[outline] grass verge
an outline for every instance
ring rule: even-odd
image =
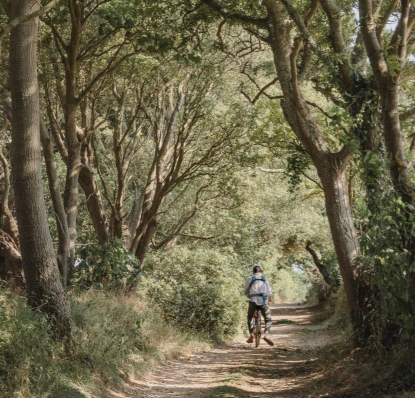
[[[6,290],[0,290],[0,397],[41,398],[89,398],[102,397],[107,386],[117,384],[128,378],[129,375],[140,376],[164,361],[205,349],[209,346],[208,338],[192,333],[187,333],[164,321],[156,309],[132,298],[91,290],[81,295],[74,295],[69,299],[72,321],[73,347],[70,352],[65,351],[63,346],[50,337],[49,325],[43,315],[32,311],[27,305],[25,299]]]

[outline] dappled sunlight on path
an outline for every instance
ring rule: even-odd
[[[170,362],[139,380],[133,380],[120,391],[111,393],[110,398],[153,398],[176,397],[201,398],[246,398],[311,397],[322,396],[323,391],[317,387],[323,374],[313,371],[316,350],[326,345],[330,339],[324,323],[312,324],[313,315],[321,311],[321,307],[308,307],[296,302],[271,305],[273,324],[271,333],[275,346],[270,348],[263,340],[258,349],[242,340],[184,359]]]

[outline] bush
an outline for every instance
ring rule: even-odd
[[[128,250],[124,246],[122,240],[115,238],[114,242],[101,245],[95,244],[87,246],[81,249],[78,254],[81,261],[75,269],[71,279],[71,283],[81,288],[86,289],[92,286],[100,286],[113,289],[124,288],[128,284],[134,283],[140,271],[139,262],[137,258]]]
[[[221,253],[212,249],[199,248],[192,250],[182,247],[177,247],[167,252],[151,254],[146,261],[147,267],[152,271],[147,271],[141,280],[140,285],[141,294],[150,298],[163,309],[164,317],[186,328],[220,336],[232,336],[239,330],[243,319],[244,304],[243,288],[245,280],[232,255]]]
[[[66,352],[58,342],[50,338],[49,327],[43,314],[34,312],[27,306],[25,299],[0,289],[0,397],[43,398],[78,398],[101,397],[107,383],[119,382],[126,374],[141,375],[160,362],[207,347],[207,342],[191,333],[184,333],[173,326],[165,323],[157,310],[147,304],[143,304],[132,298],[91,290],[81,295],[69,297],[72,316],[73,344],[71,352]]]

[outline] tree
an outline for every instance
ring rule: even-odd
[[[412,109],[400,115],[399,106],[399,90],[401,77],[404,71],[407,58],[407,52],[408,40],[415,24],[415,14],[409,1],[402,1],[398,10],[398,2],[393,1],[388,6],[383,4],[375,5],[369,0],[360,0],[359,5],[359,13],[361,24],[361,32],[365,45],[366,52],[373,72],[374,86],[380,97],[382,122],[386,150],[390,160],[390,173],[395,191],[400,195],[407,208],[407,220],[412,225],[415,212],[415,191],[410,176],[410,169],[404,148],[401,121],[408,119],[413,115]],[[391,14],[398,12],[399,19],[393,33],[389,39],[384,37],[383,32]],[[411,236],[405,244],[409,254],[408,263],[412,267],[415,260],[415,239]],[[411,298],[413,311],[415,315],[415,271],[411,268],[409,274],[409,278],[411,285]]]
[[[281,105],[285,118],[311,158],[316,168],[325,194],[327,214],[353,321],[357,334],[367,337],[370,333],[367,317],[369,295],[366,281],[362,278],[361,265],[357,260],[360,253],[360,249],[352,217],[348,196],[345,175],[346,168],[353,156],[349,145],[345,145],[337,151],[333,151],[329,146],[310,108],[309,102],[304,99],[301,88],[310,65],[311,50],[327,62],[326,57],[320,52],[313,41],[308,29],[319,7],[319,2],[312,2],[304,17],[297,13],[288,1],[264,1],[263,6],[253,8],[251,15],[228,8],[213,0],[202,0],[206,5],[227,21],[239,22],[252,35],[270,46],[282,96]],[[344,41],[341,34],[333,36],[331,46],[340,55],[335,65],[339,73],[340,85],[345,91],[354,89],[353,74],[347,61],[348,51],[343,51]],[[293,41],[293,24],[287,24],[287,18],[291,19],[300,32],[300,36]],[[300,49],[303,53],[303,64],[297,65]],[[328,14],[326,9],[321,1],[324,11]]]
[[[70,334],[69,312],[63,288],[60,281],[56,258],[48,225],[44,199],[41,169],[41,154],[39,125],[39,97],[37,75],[37,43],[38,19],[33,17],[30,21],[20,24],[12,29],[10,41],[10,83],[13,113],[12,132],[12,160],[16,210],[22,259],[26,280],[28,300],[32,308],[39,308],[52,317],[56,323],[56,331],[58,335],[63,336]],[[11,5],[11,19],[20,18],[39,9],[39,3],[31,0],[14,0]]]

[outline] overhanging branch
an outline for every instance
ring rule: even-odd
[[[206,5],[212,9],[217,12],[223,17],[228,20],[238,22],[249,25],[253,25],[259,27],[263,29],[267,29],[269,24],[269,18],[257,18],[251,17],[245,14],[240,13],[230,12],[215,1],[213,0],[202,0],[202,3]]]

